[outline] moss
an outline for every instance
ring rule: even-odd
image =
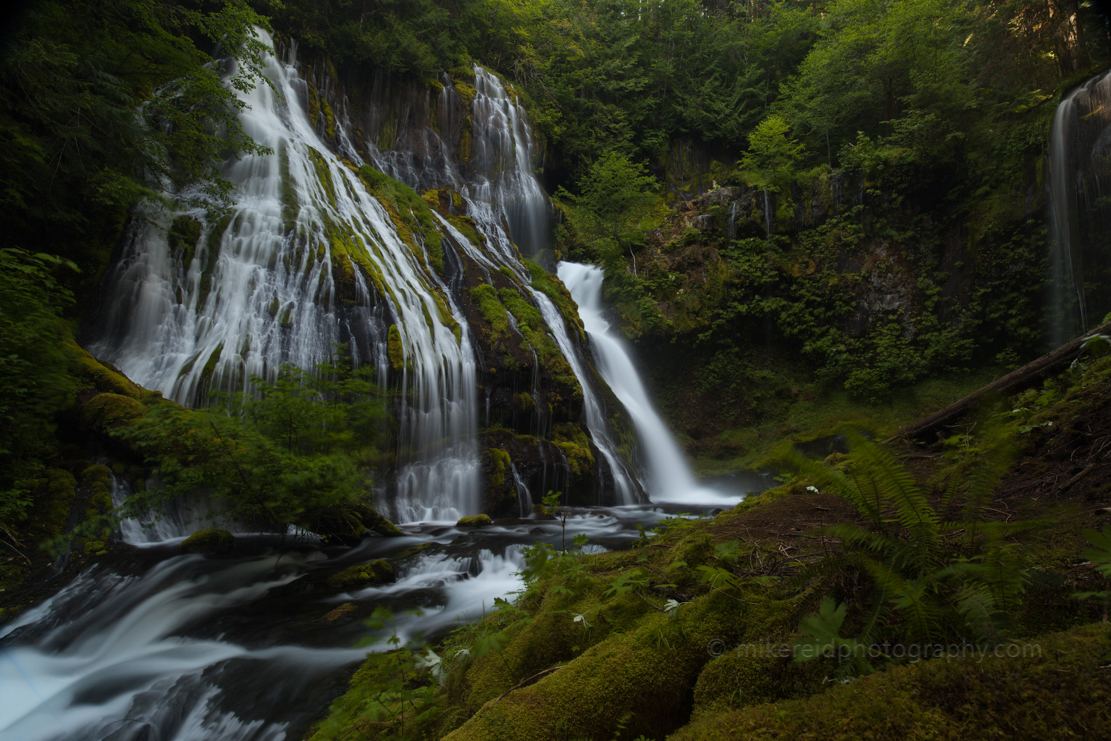
[[[700,674],[694,691],[695,699],[694,718],[705,713],[749,706],[813,694],[822,690],[827,668],[818,662],[796,663],[792,661],[787,643],[753,643],[733,650],[711,661]]]
[[[403,537],[405,534],[394,524],[372,507],[365,505],[358,506],[358,515],[361,522],[368,530],[375,532],[384,537]]]
[[[343,570],[329,577],[327,581],[328,585],[336,589],[344,590],[394,582],[396,578],[394,567],[387,560],[379,559],[365,564],[356,565]]]
[[[472,119],[469,115],[464,118],[462,128],[457,154],[458,162],[462,163],[466,163],[470,161],[472,152]]]
[[[144,415],[147,410],[146,406],[131,397],[108,393],[102,393],[92,398],[81,407],[80,415],[82,424],[85,428],[104,432],[131,424]]]
[[[320,106],[325,118],[325,130],[329,138],[334,139],[336,135],[335,128],[335,120],[333,112],[326,100],[322,97],[320,100]]]
[[[586,342],[585,329],[579,316],[577,305],[567,289],[559,279],[535,263],[526,260],[524,262],[529,271],[531,279],[531,287],[546,295],[556,305],[564,319],[568,328],[573,334],[577,335],[580,342]]]
[[[463,517],[456,522],[456,527],[469,528],[478,528],[492,525],[492,520],[487,514],[480,514],[475,516]]]
[[[211,378],[220,359],[222,353],[223,345],[221,342],[213,351],[209,356],[202,370],[201,378],[206,380]]]
[[[43,539],[59,537],[65,530],[71,509],[76,498],[77,482],[74,476],[67,471],[59,469],[47,469],[44,478],[39,481],[34,502],[34,515],[31,521],[30,533]]]
[[[706,713],[671,738],[680,741],[803,739],[845,740],[858,739],[959,740],[973,738],[1041,739],[1048,738],[1106,738],[1111,724],[1105,711],[1111,699],[1111,678],[1099,668],[1111,648],[1111,634],[1107,626],[1095,624],[1048,636],[1028,644],[1011,644],[1018,656],[971,656],[954,660],[935,659],[888,671],[838,687],[814,697],[716,713]]]
[[[400,332],[397,326],[392,324],[388,329],[387,338],[387,352],[390,363],[394,371],[401,372],[405,365],[404,352]]]
[[[319,182],[326,194],[330,203],[335,207],[336,201],[336,194],[335,187],[328,162],[321,153],[310,147],[309,150]]]
[[[67,341],[67,345],[77,359],[79,376],[87,383],[98,391],[110,393],[129,397],[137,400],[143,397],[143,389],[128,379],[115,368],[98,360],[85,350],[72,341]]]
[[[508,452],[500,448],[495,448],[491,447],[486,451],[492,472],[490,478],[490,485],[492,489],[499,489],[506,484],[506,474],[511,464],[511,459]]]
[[[201,237],[202,225],[199,221],[189,216],[180,216],[174,220],[167,236],[168,244],[172,254],[180,257],[185,271],[188,271]]]
[[[204,555],[217,555],[230,552],[234,547],[234,537],[229,531],[222,529],[208,529],[195,532],[179,545],[183,553],[194,553]]]
[[[381,203],[394,223],[398,235],[422,263],[426,259],[441,276],[444,271],[442,238],[428,202],[410,187],[367,165],[358,168],[358,174],[370,193]]]
[[[204,307],[211,289],[213,276],[219,256],[224,234],[231,225],[233,217],[230,213],[220,219],[212,228],[205,241],[205,263],[202,269],[200,283],[198,287],[198,294],[196,308]]]
[[[564,454],[567,458],[572,474],[577,477],[590,477],[593,473],[595,460],[590,448],[589,440],[580,426],[571,424],[559,424],[553,430],[552,441]]]
[[[509,333],[509,323],[507,311],[498,299],[498,295],[494,288],[486,283],[475,287],[470,290],[471,297],[477,303],[479,311],[489,326],[488,339],[495,340],[507,337]]]

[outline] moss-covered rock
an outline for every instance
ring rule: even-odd
[[[91,388],[101,392],[115,394],[132,398],[137,400],[153,393],[146,391],[126,377],[116,368],[97,359],[74,342],[70,341],[66,343],[77,361],[79,377]]]
[[[230,552],[234,546],[234,537],[229,531],[222,529],[208,529],[195,532],[179,545],[183,553],[194,553],[204,555],[217,555]]]
[[[330,587],[344,590],[394,582],[396,578],[395,570],[391,563],[383,559],[379,559],[371,562],[350,567],[339,572],[329,577],[327,582]]]
[[[706,713],[670,738],[674,741],[748,741],[809,739],[834,741],[864,739],[946,740],[981,739],[1109,738],[1111,721],[1106,709],[1111,701],[1111,676],[1100,668],[1111,649],[1111,630],[1106,625],[1094,624],[1026,643],[1003,646],[1000,656],[972,654],[958,659],[937,658],[866,677],[809,698],[714,713]]]
[[[101,393],[91,399],[81,407],[80,416],[82,424],[85,428],[101,432],[105,432],[131,424],[144,415],[147,409],[141,402],[134,398],[112,393]]]
[[[334,507],[316,511],[310,515],[308,523],[309,529],[320,536],[327,542],[334,542],[352,546],[372,532],[385,537],[397,537],[405,535],[400,529],[370,506],[360,504],[343,507]]]
[[[397,372],[401,372],[404,367],[404,352],[400,332],[396,324],[391,324],[387,333],[387,352],[391,367]]]
[[[465,517],[457,520],[456,527],[471,528],[478,528],[492,525],[492,520],[487,514],[480,514],[475,516]]]

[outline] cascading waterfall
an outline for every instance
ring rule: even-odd
[[[582,387],[585,415],[588,428],[595,443],[607,462],[613,478],[616,502],[624,505],[633,504],[638,501],[637,489],[633,481],[633,476],[619,453],[610,433],[604,410],[604,405],[595,392],[590,378],[576,354],[562,317],[558,310],[548,297],[536,290],[532,290],[533,296],[559,347],[568,361],[576,378]]]
[[[185,404],[197,404],[215,390],[249,390],[252,375],[275,379],[283,362],[307,369],[333,356],[335,342],[348,341],[355,361],[376,364],[382,379],[390,376],[386,357],[388,314],[398,328],[405,362],[398,381],[404,402],[399,418],[397,494],[390,513],[396,520],[449,520],[477,512],[480,506],[475,363],[467,322],[422,252],[402,242],[384,208],[367,191],[361,179],[327,149],[313,129],[300,102],[303,84],[294,67],[269,55],[265,72],[274,88],[261,84],[241,97],[248,106],[242,117],[244,131],[274,153],[227,164],[224,175],[241,189],[230,214],[213,224],[200,211],[188,214],[202,226],[195,248],[172,251],[167,231],[171,217],[158,215],[154,224],[137,221],[110,282],[115,299],[90,350],[120,367],[131,379]],[[340,303],[336,295],[345,277],[356,300]],[[375,302],[362,273],[375,277]]]
[[[466,190],[473,200],[500,208],[505,214],[513,241],[529,254],[534,254],[546,246],[550,217],[548,201],[530,169],[536,155],[536,148],[526,111],[511,96],[498,78],[483,68],[475,66],[475,97],[473,103],[473,161],[480,178]]]
[[[1111,107],[1111,76],[1110,72],[1090,80],[1068,94],[1058,106],[1052,126],[1049,160],[1050,227],[1050,298],[1051,316],[1050,339],[1054,348],[1073,339],[1102,318],[1111,307],[1111,206],[1105,199],[1111,195]]]
[[[612,332],[609,324],[602,315],[601,297],[603,270],[595,266],[561,262],[558,267],[558,276],[565,284],[578,305],[580,315],[594,351],[598,371],[627,410],[635,425],[641,446],[641,458],[647,471],[645,486],[653,501],[664,501],[688,503],[735,503],[739,500],[698,486],[692,473],[673,437],[652,405],[634,364],[623,344]]]
[[[121,539],[130,545],[143,546],[172,542],[186,538],[195,531],[205,526],[200,518],[193,518],[183,513],[182,503],[174,502],[159,516],[146,517],[135,519],[124,519],[120,524]],[[110,474],[110,493],[113,505],[117,507],[122,506],[133,493],[131,485],[114,474]]]

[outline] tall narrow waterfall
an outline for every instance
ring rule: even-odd
[[[1052,126],[1049,162],[1049,180],[1051,213],[1050,268],[1051,343],[1056,347],[1074,338],[1102,318],[1111,308],[1111,205],[1106,201],[1111,195],[1111,108],[1111,72],[1089,81],[1068,94],[1058,106]]]
[[[199,224],[199,240],[172,250],[169,216],[153,215],[154,223],[136,222],[109,284],[114,299],[91,351],[116,364],[131,378],[184,404],[195,404],[214,390],[247,390],[251,375],[275,379],[283,362],[308,368],[333,356],[335,342],[349,342],[356,361],[376,365],[380,379],[401,389],[397,451],[397,491],[391,515],[398,520],[449,519],[477,512],[480,505],[475,362],[467,323],[421,246],[408,245],[398,234],[385,208],[369,194],[362,180],[319,139],[301,103],[304,84],[294,66],[269,55],[265,71],[274,88],[261,84],[241,97],[249,107],[242,116],[244,130],[274,153],[227,163],[224,175],[241,189],[229,214],[214,223],[199,211],[188,215]],[[393,371],[387,357],[388,329],[394,324],[404,357],[403,370]]]
[[[692,473],[673,437],[652,405],[634,364],[622,342],[611,332],[610,324],[602,315],[601,298],[603,271],[595,266],[561,262],[558,267],[558,275],[568,288],[579,307],[579,313],[595,353],[597,369],[633,419],[641,446],[640,457],[648,477],[645,487],[653,501],[666,501],[687,503],[734,503],[739,500],[698,486]]]
[[[618,452],[609,431],[603,405],[595,393],[590,378],[576,354],[559,311],[546,296],[536,290],[532,293],[539,306],[544,319],[569,363],[582,388],[586,421],[593,439],[609,466],[613,479],[616,499],[619,504],[626,505],[636,503],[638,497],[632,474]]]

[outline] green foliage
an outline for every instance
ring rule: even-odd
[[[856,644],[844,643],[845,647],[869,644],[881,637],[900,642],[930,642],[944,637],[996,645],[1004,638],[1009,616],[1016,612],[1030,576],[1020,553],[1004,537],[1016,528],[983,521],[981,508],[1013,461],[1014,447],[1006,432],[998,428],[964,478],[952,483],[938,510],[930,503],[927,493],[892,455],[877,444],[851,436],[852,457],[845,466],[831,466],[812,461],[792,451],[782,459],[820,490],[837,494],[851,503],[868,527],[845,523],[823,529],[843,542],[843,552],[796,576],[799,585],[814,577],[846,569],[872,582],[870,614]],[[811,639],[795,645],[811,649],[801,660],[816,659],[815,647],[836,645],[845,607],[834,610],[832,602],[824,604],[819,618],[799,625]],[[839,654],[842,671],[868,669],[858,653],[846,650]],[[943,518],[960,500],[964,503],[963,520],[943,523]]]
[[[740,161],[740,169],[745,180],[750,184],[770,193],[780,193],[789,192],[790,184],[797,179],[795,168],[804,151],[805,147],[790,137],[788,124],[781,116],[773,115],[759,123],[748,137],[748,149]]]
[[[139,493],[118,513],[125,517],[175,497],[206,488],[229,517],[282,533],[289,524],[319,531],[318,519],[323,511],[342,511],[371,502],[370,471],[385,414],[368,369],[351,370],[347,365],[324,363],[311,373],[286,365],[273,383],[254,377],[258,397],[235,396],[210,409],[190,411],[169,403],[155,404],[143,419],[114,433],[151,459],[166,488]]]
[[[595,161],[579,183],[579,195],[572,194],[565,190],[559,190],[559,198],[574,206],[570,212],[576,227],[609,266],[621,259],[622,248],[627,247],[636,269],[632,243],[637,240],[645,221],[653,214],[655,179],[648,175],[643,164],[630,162],[627,157],[612,151]]]
[[[16,234],[16,243],[25,246],[46,236],[58,242],[68,229],[96,227],[104,209],[130,206],[138,197],[156,198],[166,183],[177,193],[198,185],[208,206],[227,201],[233,186],[220,175],[219,165],[226,156],[264,151],[242,131],[237,117],[244,106],[235,93],[251,89],[261,78],[263,47],[250,28],[265,21],[243,1],[231,0],[201,9],[183,4],[128,0],[111,4],[46,2],[35,4],[6,48],[0,71],[1,129],[4,175],[0,177],[0,201]],[[224,82],[222,67],[193,43],[220,43],[233,58],[237,70]]]
[[[46,254],[34,254],[15,248],[0,249],[0,529],[11,532],[23,521],[31,502],[31,493],[43,469],[43,460],[54,453],[55,414],[71,403],[77,387],[70,372],[77,363],[69,347],[69,330],[60,317],[62,310],[71,299],[71,294],[56,281],[55,274],[58,269],[74,267],[72,263]]]

